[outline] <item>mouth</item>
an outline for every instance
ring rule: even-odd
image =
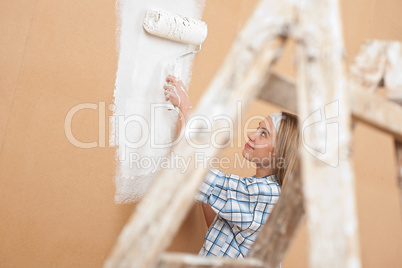
[[[247,148],[254,150],[254,146],[253,148],[249,143],[246,143],[245,146]]]

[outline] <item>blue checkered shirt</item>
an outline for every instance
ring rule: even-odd
[[[227,175],[216,169],[212,169],[208,173],[201,185],[195,198],[199,202],[210,205],[217,214],[205,237],[203,246],[198,255],[207,256],[216,256],[234,258],[245,258],[256,239],[261,228],[268,218],[281,193],[281,188],[276,174],[268,176],[255,178],[255,176],[249,177],[241,177],[231,174]]]

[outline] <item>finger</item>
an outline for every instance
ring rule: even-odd
[[[168,98],[172,97],[172,93],[173,95],[174,93],[167,91],[165,91],[165,97],[170,97]]]
[[[174,86],[170,85],[165,85],[162,87],[166,90],[171,91],[174,89]]]
[[[175,83],[177,80],[177,78],[171,75],[168,75],[166,79],[167,82],[170,83]]]

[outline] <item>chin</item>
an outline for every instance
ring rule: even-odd
[[[251,160],[249,153],[245,152],[245,148],[242,152],[242,156],[247,160],[251,162],[251,161],[250,158]]]
[[[245,159],[246,157],[247,159],[245,149],[243,149],[242,151],[242,155]]]

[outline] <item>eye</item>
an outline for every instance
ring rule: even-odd
[[[261,136],[265,138],[267,135],[266,131],[263,130],[261,133]],[[258,127],[255,129],[259,130],[261,128]]]

